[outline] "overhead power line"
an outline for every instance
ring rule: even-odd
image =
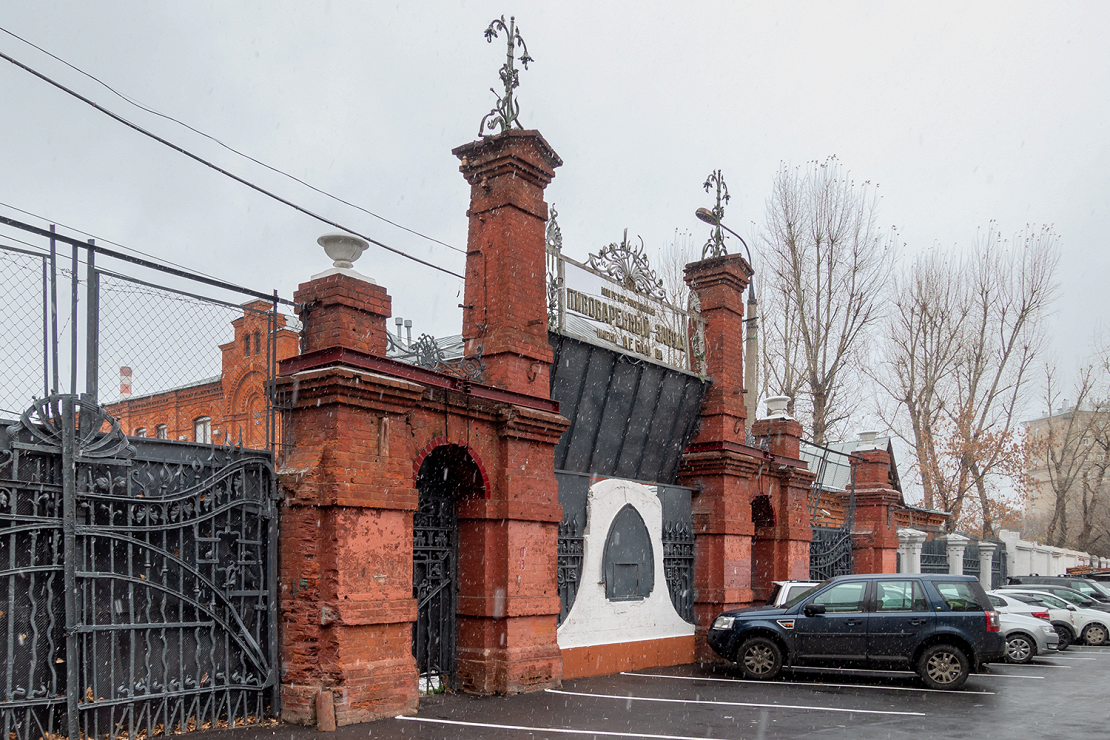
[[[5,60],[90,106],[111,118],[140,133],[272,199],[319,221],[364,239],[368,242],[395,254],[449,275],[465,280],[464,276],[443,267],[411,255],[314,212],[245,179],[155,134],[132,122],[10,56],[0,51],[0,58]]]
[[[320,194],[356,209],[395,227],[458,252],[466,254],[465,250],[402,225],[349,201],[321,189],[289,173],[268,164],[229,145],[218,139],[174,117],[162,113],[115,89],[94,75],[87,72],[47,50],[5,28],[0,27],[1,31],[34,48],[100,85],[124,101],[154,115],[177,124],[215,143],[228,151],[251,161],[273,172],[288,178]]]

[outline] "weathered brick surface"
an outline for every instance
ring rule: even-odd
[[[303,350],[308,352],[337,347],[343,347],[381,356],[386,354],[386,319],[391,316],[391,300],[385,288],[342,273],[335,273],[301,285],[294,295],[294,300],[298,305],[297,311],[303,323]]]
[[[897,572],[897,534],[898,522],[893,512],[901,503],[901,494],[890,487],[890,475],[891,461],[889,453],[885,450],[874,449],[856,452],[853,461],[856,482],[853,533],[853,571],[857,573],[884,573]]]
[[[543,191],[562,162],[537,131],[512,131],[455,148],[452,152],[461,160],[460,170],[471,187],[463,331],[468,353],[475,353],[480,346],[488,368],[488,383],[542,397],[549,393],[549,367],[552,355],[547,339],[547,312],[544,231],[548,214]]]
[[[480,473],[456,501],[459,525],[458,678],[463,689],[483,693],[513,693],[557,686],[562,678],[562,657],[557,645],[557,530],[562,517],[554,471],[554,448],[569,422],[557,414],[482,399],[389,376],[336,365],[307,368],[278,379],[281,402],[291,409],[286,434],[291,449],[279,476],[285,496],[281,549],[284,717],[293,722],[312,723],[317,691],[333,692],[337,725],[413,711],[417,701],[416,665],[412,655],[412,623],[416,616],[412,579],[413,511],[418,505],[417,476],[428,457],[447,444],[465,449]],[[472,188],[464,328],[471,353],[481,343],[489,384],[538,398],[549,399],[543,229],[547,214],[541,193],[560,161],[537,133],[515,132],[456,149]],[[384,290],[340,274],[302,284],[296,295],[305,321],[305,351],[336,347],[383,356],[390,301]]]

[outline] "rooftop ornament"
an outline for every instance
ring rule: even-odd
[[[612,243],[600,250],[597,255],[590,255],[586,263],[588,267],[619,283],[629,290],[661,300],[666,300],[666,294],[662,282],[651,268],[645,252],[642,237],[638,248],[627,241],[627,229],[625,229],[621,244]]]
[[[710,173],[703,186],[707,193],[716,188],[716,204],[711,210],[712,220],[702,216],[699,212],[699,218],[710,223],[714,226],[709,239],[703,248],[702,255],[703,259],[725,256],[727,252],[724,242],[721,223],[724,213],[724,206],[730,199],[725,181],[719,169]]]
[[[520,48],[519,62],[527,69],[528,63],[534,61],[528,54],[526,45],[515,25],[515,17],[511,16],[507,25],[503,16],[492,21],[485,32],[485,39],[490,43],[498,35],[498,31],[505,31],[507,39],[507,59],[500,71],[500,77],[504,86],[504,93],[495,107],[482,119],[479,129],[479,137],[484,136],[484,129],[493,130],[499,125],[501,130],[497,133],[503,133],[512,128],[515,123],[516,128],[524,129],[518,120],[519,104],[513,97],[513,90],[519,86],[518,72],[514,64],[517,44]],[[491,92],[497,95],[495,88],[490,88]]]

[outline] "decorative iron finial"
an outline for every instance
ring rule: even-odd
[[[644,250],[643,240],[639,236],[640,244],[638,248],[627,241],[627,229],[620,244],[612,243],[600,249],[597,255],[589,255],[586,266],[623,285],[626,289],[662,300],[667,299],[662,282],[653,271]]]
[[[518,119],[519,103],[513,99],[513,90],[519,86],[518,73],[514,65],[515,48],[518,44],[522,52],[518,59],[526,70],[528,63],[534,61],[528,54],[526,45],[515,25],[515,17],[511,16],[507,25],[503,16],[492,21],[484,33],[487,42],[492,43],[493,38],[497,37],[499,29],[507,34],[507,59],[500,71],[500,77],[504,85],[504,94],[497,105],[482,119],[479,129],[479,137],[483,136],[483,129],[492,130],[500,124],[500,134],[512,128],[514,124],[519,128],[523,128]],[[491,92],[497,95],[496,89],[491,88]]]
[[[703,186],[706,192],[711,192],[715,185],[716,191],[716,204],[711,210],[716,221],[709,239],[703,248],[702,259],[724,256],[727,254],[720,224],[724,214],[724,204],[727,204],[730,198],[721,170],[717,169],[709,174]]]
[[[562,250],[562,238],[561,229],[557,222],[557,211],[554,204],[551,205],[549,219],[545,231],[546,246],[550,249],[557,251]]]

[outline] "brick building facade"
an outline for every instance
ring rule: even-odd
[[[265,381],[270,377],[270,327],[272,304],[262,301],[255,301],[244,305],[243,315],[231,321],[234,332],[232,342],[220,345],[222,370],[219,376],[152,394],[130,396],[129,383],[121,384],[121,401],[105,406],[108,413],[117,418],[126,435],[201,442],[240,444],[247,447],[264,448],[267,442]],[[299,339],[296,332],[286,327],[286,318],[278,313],[274,347],[277,361],[297,355]],[[124,368],[120,379],[129,378],[131,368]]]

